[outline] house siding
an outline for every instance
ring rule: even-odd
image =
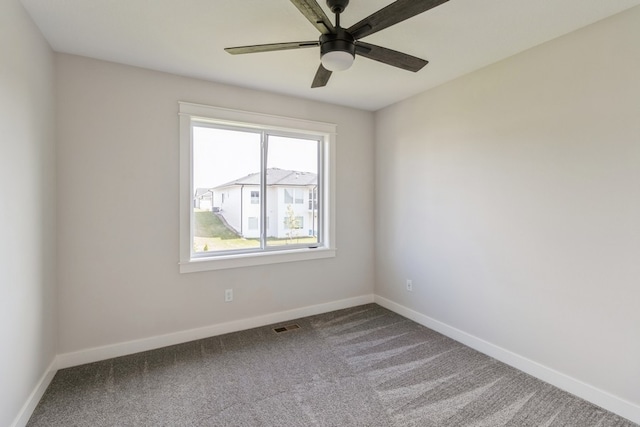
[[[316,185],[293,187],[295,186],[268,186],[267,191],[267,237],[284,238],[291,237],[291,230],[285,227],[288,214],[288,205],[292,206],[295,216],[303,218],[303,226],[294,235],[298,237],[306,237],[317,234],[317,220],[314,220],[314,212],[309,210],[309,193],[314,189]],[[220,207],[220,213],[231,227],[245,238],[260,238],[260,229],[250,229],[249,224],[250,218],[260,218],[260,204],[252,204],[251,191],[260,191],[260,187],[256,185],[234,185],[214,190],[214,207]],[[286,203],[285,198],[285,191],[295,188],[303,192],[302,203]]]

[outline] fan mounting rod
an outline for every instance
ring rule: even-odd
[[[327,0],[326,2],[331,11],[335,14],[335,25],[338,29],[340,26],[340,15],[346,8],[349,3],[349,0]]]

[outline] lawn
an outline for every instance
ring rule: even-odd
[[[201,237],[218,238],[223,240],[232,239],[240,239],[239,235],[225,225],[219,217],[213,213],[208,211],[196,212],[194,213],[195,217],[195,225],[194,236]]]
[[[213,251],[242,249],[253,248],[260,248],[260,243],[259,239],[247,239],[240,236],[231,229],[225,225],[219,217],[213,213],[208,211],[195,211],[194,247],[196,252]],[[268,246],[280,246],[291,244],[316,243],[317,239],[313,237],[304,236],[299,238],[287,239],[268,238]]]

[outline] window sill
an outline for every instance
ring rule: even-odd
[[[180,273],[187,273],[226,269],[246,267],[279,263],[311,260],[328,258],[332,258],[336,256],[336,248],[318,248],[316,249],[298,249],[286,251],[266,252],[247,254],[228,255],[222,256],[199,259],[193,259],[186,261],[180,262]]]

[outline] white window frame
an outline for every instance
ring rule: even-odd
[[[277,263],[311,260],[335,257],[336,253],[335,222],[335,157],[336,125],[327,123],[242,111],[184,102],[179,102],[180,138],[180,272],[184,273],[244,267]],[[192,200],[194,192],[192,175],[193,161],[192,126],[193,122],[261,129],[272,131],[293,132],[322,137],[324,145],[322,163],[324,170],[317,175],[323,179],[324,201],[322,206],[324,218],[323,234],[321,238],[322,246],[315,248],[308,247],[256,252],[192,257]]]

